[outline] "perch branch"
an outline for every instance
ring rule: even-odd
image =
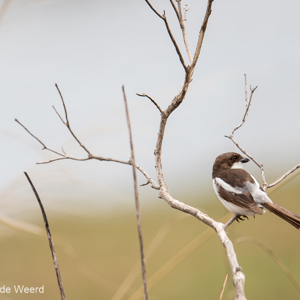
[[[191,81],[194,70],[199,57],[204,36],[207,26],[211,10],[213,0],[208,0],[206,12],[201,28],[195,53],[193,60],[190,66],[185,69],[185,77],[182,89],[174,98],[171,103],[161,116],[159,131],[154,154],[155,154],[155,164],[158,182],[160,189],[159,197],[163,199],[169,206],[173,208],[189,214],[195,217],[215,230],[218,234],[219,238],[226,250],[233,276],[233,281],[236,291],[236,299],[242,300],[246,299],[245,297],[244,288],[245,276],[242,272],[237,260],[233,245],[226,234],[224,224],[217,222],[199,210],[188,205],[173,198],[172,197],[169,192],[164,178],[161,159],[162,157],[162,145],[166,126],[168,118],[175,109],[181,104],[184,99]]]
[[[147,282],[146,277],[146,271],[145,260],[144,251],[143,238],[142,229],[141,218],[139,200],[136,171],[135,158],[133,142],[132,133],[129,114],[127,100],[124,85],[122,88],[125,106],[126,116],[129,134],[131,153],[131,162],[133,171],[134,187],[135,203],[136,209],[136,213],[138,232],[140,247],[141,262],[142,276],[144,290],[144,294],[145,300],[148,300]]]
[[[270,184],[268,184],[265,177],[265,173],[264,169],[263,164],[261,164],[252,156],[244,149],[242,148],[234,138],[234,134],[246,121],[246,120],[252,100],[253,94],[257,88],[257,86],[253,88],[252,89],[250,85],[250,99],[248,99],[248,95],[247,90],[248,92],[247,83],[247,78],[246,74],[244,74],[245,78],[245,92],[246,110],[242,120],[240,124],[234,128],[231,134],[232,135],[225,135],[225,137],[229,138],[236,146],[239,150],[247,156],[260,168],[263,182],[263,188],[264,192],[265,190],[278,184],[285,179],[291,174],[293,173],[300,168],[300,164],[297,165],[288,171],[277,180],[274,182]]]
[[[287,172],[277,180],[274,182],[270,184],[268,184],[268,188],[272,187],[278,184],[286,178],[291,174],[300,168],[300,164],[298,164]]]
[[[244,115],[240,124],[233,129],[231,135],[225,135],[225,137],[230,139],[240,151],[250,158],[256,165],[260,168],[263,182],[263,189],[266,190],[268,186],[267,182],[266,182],[264,169],[262,164],[261,164],[252,156],[244,149],[240,146],[236,140],[235,141],[234,135],[237,130],[242,127],[246,120],[252,101],[253,95],[257,87],[253,88],[252,89],[250,85],[250,99],[248,99],[248,95],[247,90],[248,90],[247,85],[247,78],[246,74],[244,74],[245,80],[245,93],[246,109]]]
[[[39,196],[30,178],[26,172],[24,172],[25,175],[30,184],[33,191],[39,204],[43,217],[47,234],[49,242],[49,244],[52,256],[55,269],[61,297],[62,300],[65,300],[65,295],[61,277],[58,263],[54,246],[54,244],[51,233],[50,229],[45,210],[44,209],[43,205]]]

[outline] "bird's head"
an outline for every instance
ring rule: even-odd
[[[216,172],[222,169],[243,169],[243,164],[249,162],[249,159],[237,153],[233,152],[227,152],[229,153],[224,153],[218,156],[215,161],[213,167],[213,172]]]

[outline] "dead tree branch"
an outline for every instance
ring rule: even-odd
[[[137,96],[143,97],[147,97],[157,108],[160,112],[161,113],[163,113],[163,111],[154,99],[153,99],[149,96],[145,94],[142,94],[136,93]]]
[[[169,26],[166,15],[164,10],[163,14],[158,13],[156,9],[154,9],[154,8],[148,0],[145,0],[146,2],[149,6],[155,13],[156,15],[164,21],[166,28],[170,38],[171,38],[173,44],[179,57],[181,63],[185,70],[187,69],[187,67],[184,60],[180,50],[177,43]]]
[[[24,172],[25,175],[30,184],[33,191],[39,204],[42,214],[45,225],[46,230],[49,242],[49,244],[52,256],[57,278],[58,284],[60,290],[61,300],[65,300],[65,295],[61,276],[55,250],[54,245],[54,244],[51,233],[50,228],[44,208],[40,198],[30,178],[26,172]]]
[[[89,157],[80,158],[69,156],[62,149],[62,153],[54,150],[48,147],[37,137],[19,121],[16,118],[15,121],[20,125],[35,139],[43,146],[42,150],[46,150],[55,154],[59,156],[58,158],[54,158],[47,161],[39,162],[36,164],[46,164],[57,161],[62,160],[66,160],[85,161],[93,159],[101,161],[114,162],[128,165],[132,165],[131,160],[127,161],[99,156],[93,155],[89,149],[85,146],[75,134],[72,130],[68,118],[67,108],[63,99],[63,98],[61,93],[56,83],[56,87],[59,92],[61,98],[65,113],[66,121],[62,118],[55,108],[54,108],[57,114],[63,123],[68,129],[74,138],[78,143],[87,153]],[[147,181],[144,185],[151,184],[151,187],[155,189],[160,189],[156,182],[152,179],[142,167],[136,164],[136,168],[143,174]]]
[[[160,187],[159,197],[163,199],[169,206],[173,208],[189,214],[195,217],[212,228],[217,232],[220,239],[227,252],[228,259],[230,264],[233,276],[233,280],[236,291],[236,299],[246,299],[245,297],[244,288],[245,276],[242,272],[237,260],[233,245],[227,236],[224,224],[217,222],[202,212],[175,199],[170,195],[164,178],[161,159],[162,157],[162,147],[165,130],[168,118],[175,109],[181,104],[185,97],[194,72],[195,67],[199,57],[204,37],[208,22],[212,9],[212,4],[213,0],[208,0],[205,16],[201,27],[195,52],[191,65],[185,69],[185,79],[181,90],[174,98],[171,103],[161,115],[160,125],[154,155],[155,153],[155,164],[158,182]],[[155,13],[157,14],[154,8],[150,6]],[[151,4],[146,0],[149,6]],[[176,44],[173,43],[176,49]]]
[[[182,33],[185,46],[189,58],[190,64],[192,61],[192,57],[189,46],[186,34],[185,25],[186,18],[183,18],[182,13],[181,4],[181,0],[176,0],[178,5],[178,9],[177,9],[173,0],[170,0],[172,6],[175,12],[179,23],[181,28]],[[186,9],[185,12],[187,11]]]
[[[135,162],[135,158],[133,142],[131,126],[127,101],[125,90],[124,85],[122,88],[125,106],[126,116],[129,134],[131,153],[131,162],[133,170],[134,188],[135,201],[136,211],[137,224],[138,228],[138,232],[140,247],[142,277],[144,289],[144,296],[145,300],[148,300],[147,282],[146,277],[146,271],[145,260],[144,251],[143,236],[142,231],[141,216],[140,212],[139,199],[137,183],[136,167]]]
[[[229,138],[236,146],[239,150],[251,159],[260,169],[263,182],[263,188],[264,192],[265,190],[278,184],[285,179],[291,174],[293,173],[300,168],[300,164],[297,165],[288,171],[277,180],[274,182],[270,184],[268,184],[265,177],[265,173],[264,169],[263,164],[261,164],[251,155],[243,148],[239,145],[237,141],[235,140],[234,135],[237,130],[242,127],[242,126],[246,121],[246,120],[252,101],[253,94],[257,88],[257,85],[254,89],[250,87],[250,99],[248,99],[247,77],[244,73],[245,79],[245,93],[246,109],[242,120],[240,124],[234,128],[231,134],[232,135],[225,135],[225,137]],[[231,224],[232,223],[230,223],[227,227]]]

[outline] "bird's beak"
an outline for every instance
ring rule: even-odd
[[[250,161],[250,159],[246,157],[243,158],[239,161],[242,163],[246,163]]]

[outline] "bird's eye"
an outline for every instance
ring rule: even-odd
[[[234,160],[237,160],[238,158],[237,154],[236,156],[235,154],[233,157]]]

